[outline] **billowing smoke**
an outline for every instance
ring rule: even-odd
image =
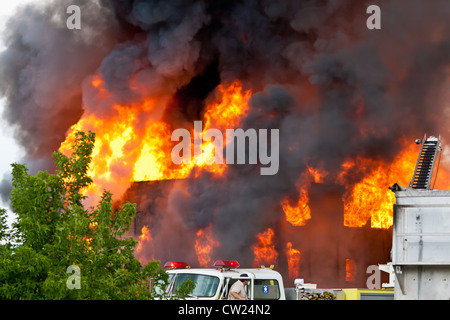
[[[214,256],[224,258],[238,257],[245,266],[252,262],[251,246],[257,233],[277,224],[281,217],[280,203],[285,196],[298,196],[297,184],[307,165],[320,165],[332,177],[338,175],[345,159],[358,156],[371,157],[389,162],[397,155],[403,138],[421,137],[423,133],[449,135],[444,89],[447,84],[450,61],[450,3],[446,0],[436,0],[431,3],[420,0],[378,2],[382,12],[382,30],[368,30],[366,9],[373,1],[330,0],[288,1],[249,0],[235,1],[156,1],[144,0],[78,1],[82,14],[82,30],[67,30],[65,8],[74,2],[57,0],[41,7],[25,6],[9,23],[5,37],[7,48],[0,56],[0,91],[8,101],[3,117],[17,128],[15,135],[19,143],[25,147],[28,162],[39,164],[39,169],[47,169],[51,152],[58,148],[68,128],[79,120],[83,112],[101,118],[114,113],[114,104],[133,106],[148,97],[167,97],[151,115],[156,120],[166,121],[172,128],[192,126],[193,121],[202,119],[205,103],[218,84],[238,80],[253,93],[249,102],[250,110],[243,123],[243,129],[280,129],[280,166],[277,175],[261,176],[255,165],[232,165],[222,180],[205,173],[195,179],[180,180],[167,185],[159,195],[150,201],[145,193],[138,197],[141,212],[151,212],[146,219],[152,231],[156,259],[193,257],[192,248],[196,230],[212,225],[214,235],[221,245],[214,249]],[[95,73],[101,74],[109,98],[99,97],[87,81]],[[355,183],[366,173],[356,168],[346,182]]]
[[[14,129],[12,133],[19,144],[24,147],[26,155],[24,161],[34,173],[40,170],[53,170],[52,152],[58,149],[65,136],[67,129],[79,120],[83,112],[81,87],[84,78],[96,70],[104,56],[111,51],[116,40],[121,34],[110,10],[95,1],[78,1],[84,7],[83,28],[76,33],[66,29],[66,9],[73,1],[54,1],[46,4],[21,6],[16,15],[8,21],[2,37],[7,49],[0,53],[0,92],[8,101],[2,116]],[[2,185],[6,185],[10,182],[7,177],[2,180]]]

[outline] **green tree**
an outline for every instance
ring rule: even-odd
[[[34,176],[29,174],[26,165],[13,163],[12,180],[11,205],[17,217],[10,231],[6,225],[6,211],[0,209],[0,299],[152,299],[156,297],[162,298],[161,293],[168,284],[168,275],[160,266],[158,261],[154,260],[144,266],[135,258],[134,251],[137,242],[131,238],[123,237],[136,213],[135,204],[125,203],[120,210],[114,211],[112,203],[112,194],[105,190],[97,207],[84,208],[82,190],[92,183],[92,179],[87,174],[95,139],[95,133],[76,132],[71,157],[58,152],[53,155],[57,168],[56,173],[39,172]],[[175,298],[184,298],[193,290],[195,283],[186,282]],[[150,290],[150,280],[156,285]]]

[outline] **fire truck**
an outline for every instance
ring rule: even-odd
[[[250,300],[286,300],[282,277],[278,272],[268,268],[237,268],[241,265],[235,260],[217,260],[214,264],[214,268],[191,268],[186,262],[170,261],[164,265],[169,275],[169,284],[164,294],[169,297],[172,296],[183,282],[189,279],[196,282],[195,288],[187,299],[222,300],[227,300],[230,289],[234,282],[240,279],[247,279],[248,283],[246,287],[247,298]],[[245,273],[248,277],[240,277]]]

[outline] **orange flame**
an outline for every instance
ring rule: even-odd
[[[348,188],[343,198],[344,206],[344,225],[351,227],[360,227],[365,225],[370,218],[372,228],[388,228],[392,226],[393,222],[393,214],[392,210],[395,199],[395,194],[387,188],[395,182],[408,186],[408,181],[412,176],[417,158],[418,152],[416,146],[412,145],[403,150],[394,160],[390,165],[372,159],[360,158],[348,161],[343,164],[343,175],[349,170],[357,166],[368,172],[361,181]]]
[[[215,128],[222,130],[238,127],[249,111],[248,102],[251,96],[251,91],[247,90],[243,91],[242,85],[239,81],[235,81],[225,88],[221,85],[218,86],[218,93],[219,97],[217,101],[210,104],[206,107],[205,115],[204,116],[206,121],[205,125],[205,129],[210,128]]]
[[[294,226],[305,226],[307,220],[311,219],[311,211],[309,205],[309,189],[312,182],[319,183],[323,183],[326,176],[327,176],[327,172],[323,169],[319,167],[315,168],[308,166],[306,171],[301,177],[298,184],[299,194],[297,204],[292,206],[289,197],[284,198],[281,203],[281,205],[286,217],[286,221],[290,223]]]
[[[299,192],[299,198],[297,203],[295,206],[291,206],[289,201],[287,198],[282,201],[281,205],[286,217],[286,221],[290,223],[295,226],[302,226],[306,225],[307,220],[311,219],[311,212],[310,208],[308,204],[309,200],[308,191],[306,188],[301,188]]]
[[[204,135],[206,130],[213,128],[217,129],[224,133],[226,129],[230,129],[238,127],[247,114],[249,109],[248,102],[251,96],[251,90],[243,91],[240,81],[235,81],[225,88],[222,84],[217,87],[216,93],[218,100],[207,105],[204,116],[205,122],[202,134]],[[193,161],[199,162],[196,164],[203,169],[216,174],[222,176],[227,167],[226,164],[218,164],[214,163],[214,152],[223,152],[223,150],[215,150],[213,142],[207,141],[202,143],[202,154]],[[224,148],[228,142],[224,139],[223,144]]]
[[[203,229],[199,229],[196,234],[196,239],[194,248],[197,255],[198,261],[201,267],[206,267],[210,266],[211,259],[211,255],[213,248],[219,246],[220,244],[219,242],[214,240],[212,234],[212,226],[208,226],[207,228]]]
[[[136,247],[136,254],[141,264],[145,265],[150,260],[153,259],[153,254],[150,259],[146,255],[144,251],[146,250],[143,250],[150,247],[152,252],[153,250],[152,245],[152,237],[150,231],[150,230],[147,226],[143,226],[141,230],[141,234],[139,237],[138,243]]]
[[[314,168],[308,165],[307,170],[309,174],[313,179],[314,182],[317,183],[324,183],[325,178],[328,174],[324,169],[320,167]]]
[[[287,242],[286,249],[287,249],[286,253],[288,264],[289,277],[290,279],[294,279],[298,277],[299,276],[300,264],[301,252],[297,249],[293,248],[291,242]]]
[[[354,281],[355,279],[355,271],[356,273],[355,263],[353,259],[347,259],[345,260],[346,264],[346,280],[347,282]]]
[[[113,111],[105,115],[84,114],[78,123],[72,126],[60,148],[61,153],[69,154],[74,137],[74,132],[78,130],[85,131],[91,130],[97,134],[88,175],[93,177],[94,183],[85,190],[85,194],[93,201],[97,200],[105,188],[119,197],[128,188],[129,182],[148,180],[179,179],[188,177],[193,169],[198,168],[221,176],[226,168],[226,164],[207,164],[206,160],[210,157],[213,150],[213,143],[205,142],[202,147],[204,153],[201,160],[197,163],[193,161],[188,164],[173,165],[171,157],[171,150],[174,145],[171,139],[173,129],[155,115],[170,98],[162,97],[158,99],[150,98],[139,104],[127,106],[117,104],[112,107]],[[210,128],[225,129],[237,126],[247,113],[251,91],[243,91],[240,81],[235,81],[227,87],[219,85],[216,90],[214,99],[206,106],[204,131]],[[100,75],[94,75],[90,83],[97,99],[108,102],[111,100],[111,95],[104,87],[103,81]]]
[[[259,267],[262,265],[270,265],[275,264],[276,260],[277,260],[278,254],[273,243],[273,239],[275,234],[273,229],[269,228],[265,231],[257,234],[257,244],[253,245],[252,248],[255,258],[254,256],[253,267]]]

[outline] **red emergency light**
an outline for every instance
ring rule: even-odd
[[[236,267],[236,268],[240,266],[241,265],[237,262],[239,261],[231,260],[218,260],[214,262],[214,267],[226,267],[230,268],[232,267]]]
[[[164,268],[169,269],[182,269],[189,268],[189,265],[187,263],[183,262],[171,261],[169,261],[165,263]]]

